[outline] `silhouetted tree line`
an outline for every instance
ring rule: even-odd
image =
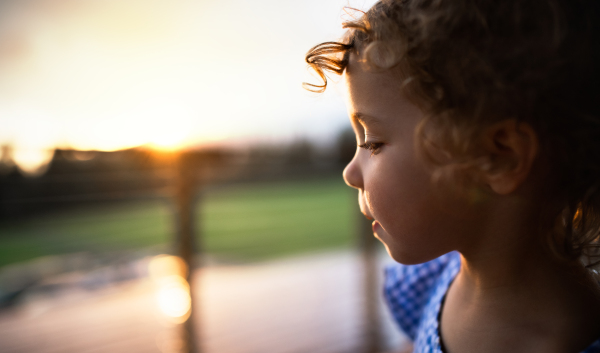
[[[65,150],[57,149],[47,170],[42,176],[26,177],[15,167],[0,166],[0,220],[15,219],[59,209],[78,207],[84,205],[132,200],[138,198],[161,197],[167,196],[177,179],[177,163],[184,162],[201,183],[220,183],[246,181],[263,181],[339,175],[344,165],[352,158],[356,145],[352,131],[343,131],[334,145],[326,148],[320,147],[308,140],[300,140],[284,145],[257,145],[244,149],[229,149],[221,148],[190,150],[182,152],[163,152],[140,148],[111,152]]]
[[[128,200],[139,198],[155,197],[168,191],[174,177],[173,165],[176,154],[159,152],[140,148],[111,152],[63,150],[57,149],[47,170],[42,176],[30,177],[22,174],[16,167],[10,168],[0,175],[0,219],[11,219],[62,208],[77,207],[83,205]],[[215,150],[185,151],[191,161],[198,161],[198,164],[207,163],[217,164],[228,157],[224,151]]]

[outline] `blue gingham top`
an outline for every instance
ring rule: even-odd
[[[439,316],[442,303],[448,288],[460,269],[460,255],[456,252],[451,252],[431,261],[416,265],[407,265],[395,264],[387,267],[385,271],[384,294],[388,305],[396,321],[400,327],[409,337],[414,342],[414,353],[444,353],[443,345],[440,340],[439,327]],[[580,353],[600,353],[600,338],[590,346]]]

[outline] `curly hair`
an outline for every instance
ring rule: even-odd
[[[568,260],[583,259],[588,266],[595,263],[599,253],[600,213],[600,2],[592,0],[502,0],[382,0],[356,19],[343,23],[348,32],[341,41],[322,43],[310,49],[305,59],[323,80],[322,84],[304,84],[305,88],[315,92],[323,92],[327,86],[327,72],[343,74],[351,52],[375,70],[401,70],[404,94],[427,114],[417,131],[419,142],[424,151],[443,150],[452,158],[439,167],[448,171],[481,167],[482,161],[477,157],[476,138],[481,129],[492,123],[508,118],[529,123],[539,134],[542,149],[547,152],[558,180],[556,196],[563,210],[554,215],[558,226],[551,236],[552,249]]]

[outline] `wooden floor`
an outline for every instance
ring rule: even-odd
[[[361,268],[358,256],[349,252],[337,252],[300,257],[246,266],[209,266],[195,273],[196,293],[198,332],[203,353],[329,353],[362,352],[365,328],[361,282]],[[10,310],[0,311],[0,353],[87,353],[95,352],[128,353],[177,353],[179,327],[167,321],[158,309],[154,284],[148,279],[139,279],[108,288],[97,290],[72,289],[52,294],[41,294],[27,297],[25,302]],[[402,345],[404,340],[391,321],[385,310],[381,307],[381,322],[383,326],[383,351],[391,351]]]

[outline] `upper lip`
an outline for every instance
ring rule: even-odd
[[[358,201],[360,210],[363,215],[369,220],[374,220],[374,217],[370,215],[369,209],[367,206],[364,191],[365,190],[359,189],[359,199]]]

